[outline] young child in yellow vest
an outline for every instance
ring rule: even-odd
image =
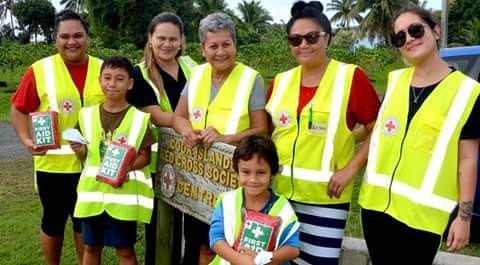
[[[211,224],[209,235],[211,248],[216,252],[217,256],[210,264],[290,264],[289,261],[295,259],[299,254],[300,243],[299,238],[299,223],[296,215],[288,201],[285,197],[274,194],[269,187],[272,177],[279,171],[279,162],[275,146],[271,139],[265,136],[249,136],[242,140],[239,147],[235,150],[233,158],[233,166],[239,177],[240,188],[221,194],[212,215]],[[268,225],[278,223],[277,229],[271,229],[276,225]]]
[[[149,223],[151,217],[154,197],[149,169],[150,153],[150,146],[155,141],[149,128],[149,115],[138,110],[128,104],[126,100],[126,92],[132,88],[133,82],[132,74],[133,66],[125,57],[112,57],[105,60],[101,68],[100,83],[103,91],[106,96],[106,101],[99,105],[81,109],[79,121],[79,127],[88,145],[70,142],[72,149],[84,161],[84,168],[77,188],[78,196],[74,212],[75,217],[81,218],[82,228],[82,237],[86,246],[83,259],[83,264],[101,264],[101,254],[103,246],[110,246],[115,248],[121,264],[137,264],[134,246],[136,239],[136,228],[137,222]],[[96,176],[100,174],[107,175],[104,169],[108,167],[114,170],[124,168],[128,173],[125,182],[114,185],[101,181]],[[113,149],[116,144],[110,144],[114,142],[135,149],[136,155],[130,164],[123,163],[121,159],[115,160],[116,156],[122,157],[122,149]]]

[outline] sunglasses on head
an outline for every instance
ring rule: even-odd
[[[398,32],[391,35],[391,40],[393,45],[398,48],[402,47],[406,42],[406,37],[407,32],[412,37],[417,39],[423,37],[425,33],[425,26],[428,26],[427,25],[420,23],[414,23],[409,25],[406,31],[402,30]]]
[[[294,47],[300,46],[304,38],[308,44],[316,44],[321,36],[324,36],[328,33],[324,32],[315,31],[304,34],[306,35],[294,34],[288,35],[287,38],[288,42]]]

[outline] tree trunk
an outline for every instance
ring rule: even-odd
[[[12,33],[11,32],[12,36],[11,35],[12,39],[12,41],[15,37],[15,26],[13,20],[12,10],[11,5],[9,10],[11,23]]]

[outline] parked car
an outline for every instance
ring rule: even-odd
[[[440,54],[443,59],[456,69],[459,70],[480,82],[480,46],[467,46],[465,47],[445,48],[440,50]],[[480,156],[479,154],[477,177],[477,185],[474,203],[474,213],[471,225],[471,242],[480,243]],[[451,219],[458,214],[456,210],[452,215]],[[448,227],[446,231],[448,233]]]

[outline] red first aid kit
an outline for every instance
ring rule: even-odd
[[[118,187],[122,185],[126,179],[129,167],[135,158],[136,156],[136,152],[135,148],[129,145],[116,142],[111,142],[108,146],[101,163],[96,176],[97,180],[104,182],[113,186],[114,187]]]
[[[251,210],[247,210],[241,227],[240,233],[234,244],[233,248],[237,251],[240,246],[248,248],[256,252],[265,251],[274,251],[278,232],[282,221],[280,217],[269,216],[269,215],[259,212]]]
[[[34,147],[32,148],[36,151],[42,151],[52,149],[57,149],[61,147],[58,131],[58,113],[54,111],[48,112],[34,112],[29,114],[31,123],[31,130]]]

